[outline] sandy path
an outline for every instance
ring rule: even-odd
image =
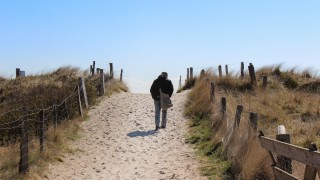
[[[182,93],[173,95],[173,99],[174,107],[168,111],[168,123],[166,129],[160,129],[158,133],[154,131],[154,106],[150,94],[144,94],[120,93],[109,98],[104,99],[98,106],[91,108],[89,114],[91,118],[82,124],[84,131],[84,137],[72,143],[71,147],[83,150],[72,155],[68,154],[63,160],[65,162],[59,162],[49,166],[47,178],[50,179],[108,179],[112,180],[137,179],[141,180],[162,179],[207,179],[199,175],[199,164],[194,157],[194,150],[184,142],[187,129],[186,119],[182,115],[183,102],[185,95]]]

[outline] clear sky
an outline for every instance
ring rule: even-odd
[[[184,80],[186,74],[186,68],[192,66],[197,73],[203,68],[215,67],[229,63],[230,69],[238,70],[242,60],[247,63],[252,62],[257,68],[266,65],[283,63],[289,67],[297,66],[303,68],[311,67],[320,72],[320,0],[314,0],[232,0],[115,0],[111,1],[103,0],[0,0],[0,75],[14,78],[16,66],[26,71],[27,75],[50,71],[62,66],[69,65],[79,67],[85,71],[94,59],[98,66],[107,69],[109,62],[113,62],[117,76],[121,68],[124,69],[124,77],[133,92],[148,92],[152,82],[162,71],[167,71],[177,90],[177,84],[180,74]]]

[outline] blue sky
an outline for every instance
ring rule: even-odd
[[[199,1],[183,0],[116,0],[112,1],[92,0],[70,0],[66,1],[58,0],[27,0],[0,0],[0,76],[14,77],[16,66],[26,71],[27,75],[50,71],[62,66],[71,65],[86,70],[94,59],[99,67],[107,69],[108,63],[113,62],[117,73],[123,68],[125,79],[133,92],[147,92],[153,80],[163,71],[167,71],[176,88],[180,74],[184,80],[186,73],[186,68],[192,66],[197,73],[203,68],[215,67],[229,63],[230,69],[238,70],[241,61],[248,63],[252,62],[257,68],[266,65],[283,63],[288,67],[299,66],[301,69],[311,67],[320,72],[320,1],[282,0],[265,0],[261,1],[253,0],[234,1],[228,0],[203,0]]]

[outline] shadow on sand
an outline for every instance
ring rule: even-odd
[[[132,137],[130,138],[141,136],[139,137],[143,137],[153,135],[157,133],[158,132],[154,130],[150,130],[148,131],[136,131],[128,133],[127,136]]]

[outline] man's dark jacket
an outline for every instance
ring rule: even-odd
[[[173,85],[171,81],[172,80],[167,79],[167,77],[166,76],[162,76],[160,75],[153,83],[150,89],[150,93],[151,93],[153,99],[157,101],[160,101],[160,94],[159,89],[161,89],[161,91],[167,94],[169,94],[170,98],[172,96],[174,89],[173,90]]]

